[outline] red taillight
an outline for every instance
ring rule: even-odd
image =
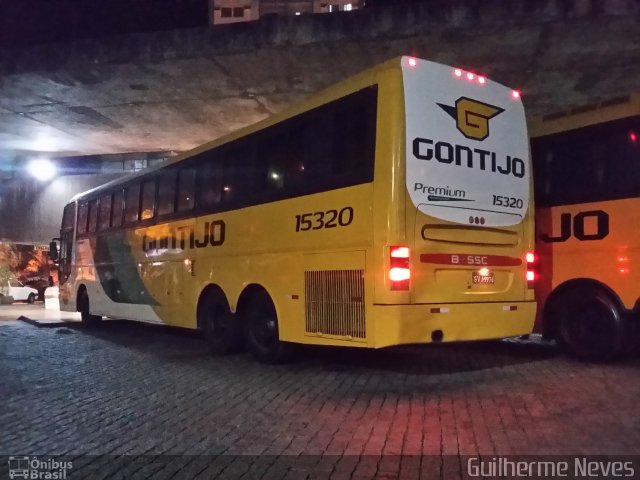
[[[525,257],[527,267],[526,274],[526,279],[528,288],[533,288],[535,280],[536,280],[537,276],[535,268],[536,256],[534,252],[526,252]]]
[[[410,254],[409,247],[405,246],[391,246],[390,250],[389,277],[391,290],[409,290],[410,274]]]

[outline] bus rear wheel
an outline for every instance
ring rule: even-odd
[[[613,360],[624,352],[625,346],[625,320],[621,308],[608,292],[595,286],[577,286],[566,290],[558,297],[552,300],[550,307],[550,315],[556,327],[556,338],[560,345],[570,353],[580,358],[599,361]]]
[[[236,352],[240,350],[242,346],[242,331],[239,320],[231,313],[226,302],[214,295],[208,295],[201,306],[199,313],[199,323],[204,333],[205,340],[212,354],[217,355],[223,355]]]
[[[81,321],[83,325],[88,326],[94,326],[100,323],[102,319],[102,317],[98,315],[94,315],[90,314],[90,308],[89,297],[85,289],[81,289],[78,293],[77,302],[78,308],[77,308],[81,315]]]
[[[290,358],[292,346],[285,342],[280,341],[277,315],[274,304],[268,294],[263,289],[253,293],[244,311],[243,322],[247,348],[254,357],[261,362],[271,364],[283,363]]]

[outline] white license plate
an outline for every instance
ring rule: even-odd
[[[473,273],[472,276],[472,283],[475,284],[493,284],[495,283],[494,274],[492,273],[487,274],[489,275],[481,275],[477,273]]]

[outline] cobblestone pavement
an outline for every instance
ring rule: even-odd
[[[464,456],[594,454],[640,454],[640,358],[632,358],[613,365],[586,364],[562,356],[549,346],[522,342],[494,342],[402,348],[379,351],[303,348],[293,363],[281,366],[263,366],[244,353],[226,357],[210,357],[201,339],[192,332],[112,320],[93,330],[74,325],[42,329],[19,321],[0,321],[0,455],[64,455],[74,460],[74,478],[124,478],[419,478],[429,461],[442,478],[464,477]],[[153,463],[151,455],[180,455],[171,462]],[[202,461],[197,455],[220,455],[214,463]],[[125,453],[129,470],[118,468]]]

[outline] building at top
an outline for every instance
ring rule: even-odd
[[[364,0],[209,0],[209,23],[214,25],[258,20],[261,16],[273,14],[278,15],[297,15],[317,13],[332,13],[342,11],[351,11],[364,7]]]

